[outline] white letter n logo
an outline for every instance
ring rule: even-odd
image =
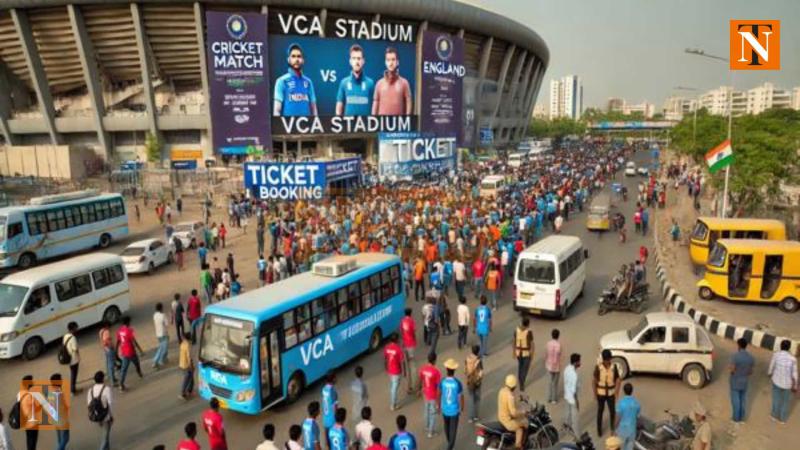
[[[750,65],[760,65],[759,57],[768,62],[769,60],[769,41],[772,31],[766,31],[761,33],[766,36],[766,46],[762,46],[758,39],[758,25],[749,25],[754,30],[751,32],[736,31],[741,37],[741,50],[739,62],[746,62],[750,61]],[[752,50],[751,55],[751,60],[746,59],[744,52],[746,40]],[[742,26],[749,26],[747,25],[739,25]],[[767,25],[770,28],[771,30],[771,26]]]

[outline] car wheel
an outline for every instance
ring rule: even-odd
[[[620,357],[612,357],[611,364],[617,367],[617,370],[621,379],[627,378],[629,374],[629,367],[627,362],[624,358]]]
[[[784,299],[779,303],[779,309],[784,312],[788,313],[792,313],[797,312],[800,307],[798,300],[792,297],[788,297]]]
[[[22,351],[22,355],[24,359],[29,361],[36,358],[43,352],[44,348],[44,344],[43,340],[39,337],[34,337],[27,340],[24,345]]]
[[[23,253],[19,258],[17,262],[18,267],[23,270],[30,268],[36,264],[36,258],[34,254],[30,253]]]
[[[382,338],[382,333],[380,328],[375,328],[372,333],[369,343],[368,352],[373,353],[379,349]]]
[[[298,371],[293,374],[288,383],[287,388],[287,403],[293,403],[298,400],[302,393],[305,387],[305,379],[302,373]]]
[[[108,234],[102,234],[99,240],[99,247],[103,249],[108,248],[111,243],[111,236]]]
[[[561,320],[565,320],[567,317],[568,309],[568,305],[566,304],[564,304],[561,308],[558,315],[558,319]]]
[[[698,389],[702,388],[705,384],[706,380],[705,371],[701,365],[697,364],[690,364],[684,368],[682,374],[682,378],[685,384],[687,384],[690,388],[694,389]]]
[[[150,262],[148,266],[147,274],[150,275],[152,275],[153,274],[155,270],[155,266],[154,266],[153,262]]]
[[[120,320],[121,314],[120,310],[115,306],[111,306],[104,311],[103,316],[103,320],[109,324],[115,324]]]
[[[711,300],[714,296],[713,291],[709,288],[704,286],[699,289],[698,294],[701,299],[706,300]]]

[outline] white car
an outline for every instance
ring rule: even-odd
[[[193,222],[181,222],[175,225],[173,236],[180,239],[184,249],[193,248],[197,248],[197,242],[203,230],[203,223],[199,221]]]
[[[637,173],[641,176],[648,176],[649,174],[649,169],[646,167],[640,167],[637,169]]]
[[[601,350],[609,349],[612,354],[612,363],[617,366],[620,375],[623,379],[633,372],[679,375],[690,388],[700,389],[710,380],[713,367],[713,344],[705,330],[696,324],[687,316],[682,313],[648,313],[634,328],[609,333],[600,338]]]
[[[121,254],[125,268],[127,273],[141,273],[145,272],[149,274],[153,273],[156,267],[167,264],[172,263],[174,259],[174,246],[165,244],[163,240],[159,239],[147,239],[130,244]]]
[[[626,165],[625,171],[625,175],[628,176],[635,176],[637,172],[635,163],[631,161],[629,161]]]

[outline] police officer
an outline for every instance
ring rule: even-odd
[[[521,325],[517,327],[514,334],[512,346],[513,356],[518,361],[518,378],[521,392],[525,390],[526,380],[530,367],[534,351],[534,338],[532,330],[529,329],[530,319],[526,316],[522,316]]]
[[[620,378],[618,370],[616,366],[611,364],[612,355],[610,350],[606,349],[602,351],[602,362],[597,365],[594,371],[593,378],[593,390],[596,395],[598,404],[597,415],[597,432],[598,436],[602,436],[602,422],[605,406],[608,405],[610,418],[610,428],[613,432],[615,420],[615,411],[616,399],[620,390]]]

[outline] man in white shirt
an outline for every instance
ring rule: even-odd
[[[69,331],[62,337],[62,342],[65,347],[70,357],[69,365],[70,371],[70,391],[73,395],[78,392],[76,385],[80,360],[80,354],[76,336],[75,335],[79,329],[77,322],[70,322],[67,327]]]
[[[275,428],[273,424],[268,423],[263,426],[262,433],[264,437],[264,441],[256,447],[256,450],[279,450],[277,446],[274,443],[275,432]]]
[[[152,366],[154,369],[159,370],[165,365],[167,357],[169,338],[167,330],[169,325],[168,320],[165,314],[163,314],[163,304],[160,302],[155,305],[155,311],[153,318],[155,334],[158,342],[158,347],[154,357]]]
[[[112,404],[112,389],[104,384],[105,374],[101,371],[97,371],[94,376],[95,383],[87,393],[87,406],[91,405],[93,399],[99,398],[103,407],[107,412],[104,418],[98,423],[104,430],[102,442],[100,448],[102,450],[110,450],[110,434],[113,421]]]
[[[455,282],[455,287],[457,294],[458,298],[464,297],[464,290],[466,283],[466,266],[457,255],[453,263],[453,274]]]
[[[14,448],[9,434],[3,423],[3,412],[0,408],[0,450],[14,450]]]
[[[579,354],[573,353],[570,357],[570,365],[564,370],[564,398],[566,402],[565,416],[564,421],[565,425],[571,429],[574,435],[579,436],[580,432],[578,421],[579,407],[578,396],[578,392],[580,388],[580,382],[577,370],[581,364],[581,358]]]
[[[360,449],[364,450],[370,447],[373,443],[371,436],[371,432],[375,427],[371,421],[371,408],[369,406],[362,408],[361,412],[360,412],[362,419],[355,427],[355,437],[354,442],[358,443]]]
[[[457,344],[459,350],[467,345],[467,339],[470,322],[470,310],[466,303],[466,297],[459,295],[459,304],[457,308],[458,336]]]
[[[304,450],[301,444],[302,428],[300,425],[294,424],[290,428],[289,433],[290,439],[285,443],[286,450]]]

